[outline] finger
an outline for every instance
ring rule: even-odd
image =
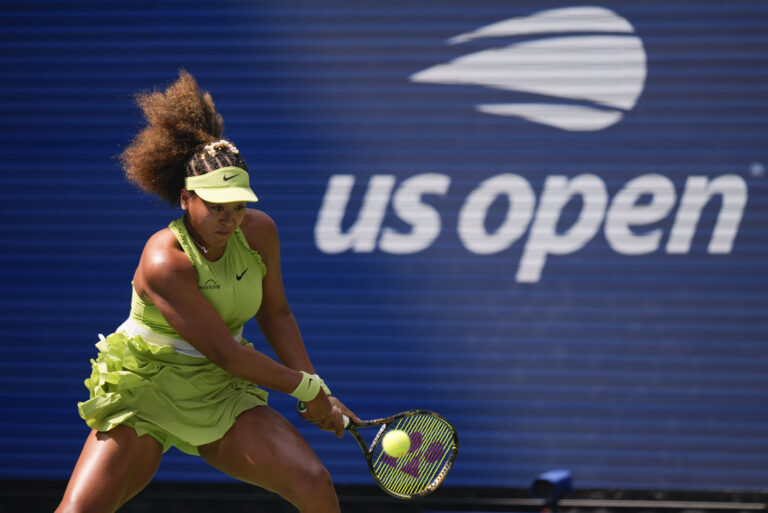
[[[361,423],[362,421],[355,413],[348,409],[345,409],[345,414],[349,419],[355,423]]]
[[[342,410],[338,407],[334,406],[332,410],[333,414],[334,430],[335,434],[338,438],[342,438],[344,433],[345,427]]]
[[[318,427],[323,430],[330,431],[328,430],[333,430],[333,424],[331,414],[331,412],[327,412],[327,413],[321,416],[316,418],[313,423]]]
[[[324,415],[317,419],[316,425],[321,429],[325,431],[333,432],[335,434],[337,433],[336,412],[336,408],[334,407]]]
[[[355,423],[359,423],[362,422],[361,419],[348,408],[347,407],[342,405],[342,411],[344,415],[348,417],[351,421]]]
[[[347,416],[352,422],[357,423],[362,422],[360,418],[356,415],[337,398],[335,397],[331,397],[332,402],[337,405],[341,408],[343,414]]]

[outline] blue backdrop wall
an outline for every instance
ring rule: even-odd
[[[415,407],[434,409],[451,419],[460,431],[462,450],[446,485],[526,487],[534,474],[557,467],[570,468],[579,488],[768,491],[767,232],[768,4],[760,1],[434,1],[325,1],[185,2],[3,2],[0,6],[0,210],[2,214],[0,364],[0,478],[65,479],[71,470],[87,430],[77,414],[98,333],[109,333],[128,313],[132,272],[147,237],[181,214],[127,185],[115,158],[142,124],[131,94],[170,84],[184,67],[212,92],[231,138],[249,161],[259,204],[280,226],[287,292],[316,366],[338,395],[362,417],[376,417]],[[357,446],[300,424],[290,399],[274,392],[271,403],[299,424],[340,484],[369,483]],[[165,457],[158,480],[226,480],[197,459],[173,451]],[[266,352],[256,324],[247,325],[246,336]]]

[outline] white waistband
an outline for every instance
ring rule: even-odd
[[[179,353],[194,357],[205,357],[196,348],[184,340],[169,336],[155,333],[146,327],[129,318],[123,324],[118,327],[116,331],[123,331],[133,336],[139,335],[147,342],[155,345],[172,347]],[[242,327],[233,337],[239,343],[242,339]]]

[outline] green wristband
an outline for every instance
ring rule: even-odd
[[[312,375],[319,380],[320,380],[321,387],[325,394],[330,397],[332,394],[329,388],[321,378],[316,374]]]
[[[316,375],[311,375],[305,371],[301,371],[302,376],[302,380],[295,390],[290,395],[298,399],[299,401],[308,402],[312,401],[317,395],[323,386],[324,385],[323,380]]]

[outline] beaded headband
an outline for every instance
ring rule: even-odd
[[[210,143],[204,146],[203,151],[212,157],[215,156],[217,149],[224,147],[228,149],[234,154],[239,154],[239,150],[230,141],[223,139]]]

